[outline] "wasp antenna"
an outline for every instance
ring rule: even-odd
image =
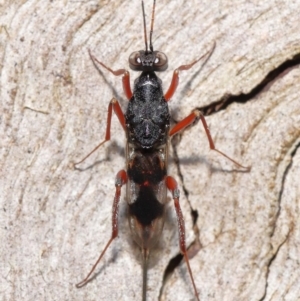
[[[144,5],[144,1],[142,0],[142,7],[143,17],[144,29],[144,33],[145,49],[146,54],[148,51],[147,33],[146,30],[146,23],[145,12]]]
[[[152,16],[151,21],[150,36],[150,51],[153,52],[152,36],[153,32],[154,20],[155,12],[155,8],[156,0],[154,0],[153,3]]]

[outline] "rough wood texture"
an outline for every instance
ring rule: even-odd
[[[97,277],[81,290],[74,286],[86,275],[110,236],[115,174],[124,166],[124,134],[114,117],[112,129],[113,140],[82,164],[83,170],[74,170],[71,163],[86,155],[104,136],[107,106],[114,94],[126,108],[120,80],[103,70],[103,76],[97,72],[88,55],[88,47],[101,60],[115,69],[126,67],[129,54],[144,47],[140,1],[0,1],[1,114],[0,125],[1,162],[0,183],[1,278],[0,285],[1,300],[141,300],[141,270],[139,253],[130,240],[125,212],[125,201],[121,207],[119,236],[97,269]],[[181,203],[186,221],[188,244],[195,240],[189,206],[198,211],[197,225],[202,248],[190,259],[201,301],[300,300],[300,220],[299,215],[300,185],[300,122],[299,67],[294,67],[283,73],[260,93],[243,104],[234,103],[226,109],[206,118],[217,147],[243,164],[253,166],[250,173],[238,172],[230,162],[208,149],[208,144],[201,124],[184,133],[177,148],[184,187],[188,193],[188,200],[182,192]],[[166,88],[176,67],[200,56],[216,42],[217,46],[211,58],[203,68],[199,65],[181,75],[179,88],[170,105],[175,120],[182,118],[195,108],[205,106],[227,94],[249,93],[270,71],[300,52],[299,27],[300,1],[158,1],[153,46],[169,56],[169,70],[160,75]],[[174,213],[170,201],[170,211],[161,243],[153,257],[149,274],[148,300],[158,300],[164,271],[170,259],[178,254],[178,239]],[[186,267],[182,262],[166,283],[160,300],[193,300],[194,296]],[[170,172],[179,180],[175,164],[171,162]],[[152,3],[146,0],[148,23]],[[132,80],[138,75],[132,72]]]

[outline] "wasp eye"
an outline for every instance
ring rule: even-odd
[[[168,59],[166,55],[162,52],[158,51],[155,54],[154,66],[155,65],[154,71],[163,71],[167,69],[168,65]]]
[[[129,65],[132,70],[141,71],[142,69],[142,60],[141,56],[140,51],[135,51],[137,52],[133,52],[129,57]]]

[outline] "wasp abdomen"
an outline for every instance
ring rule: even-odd
[[[129,210],[131,215],[135,216],[135,217],[141,225],[146,226],[150,225],[154,220],[162,216],[164,212],[164,205],[160,203],[157,199],[155,194],[152,188],[148,186],[142,185],[140,188],[138,197],[135,202],[129,205]]]

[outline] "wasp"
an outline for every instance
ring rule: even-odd
[[[112,211],[112,233],[110,238],[96,262],[84,280],[77,284],[78,288],[84,286],[90,279],[96,267],[101,260],[109,246],[118,235],[118,211],[122,187],[126,184],[126,199],[128,206],[129,224],[133,238],[140,248],[142,255],[143,282],[142,291],[142,300],[146,301],[147,283],[147,271],[150,251],[156,244],[161,234],[165,218],[167,198],[167,191],[171,192],[177,217],[180,250],[185,260],[196,298],[199,301],[198,293],[187,253],[184,220],[180,205],[180,192],[176,180],[168,174],[168,148],[169,140],[175,135],[189,126],[201,121],[207,136],[210,148],[224,156],[241,168],[250,169],[243,166],[222,152],[216,149],[204,116],[199,110],[195,110],[189,115],[174,126],[170,127],[170,115],[168,103],[175,92],[179,82],[179,71],[189,70],[192,66],[205,57],[210,56],[214,48],[190,64],[182,65],[175,70],[169,87],[166,93],[163,92],[161,79],[155,73],[165,71],[168,67],[168,58],[163,52],[154,50],[152,40],[156,0],[153,1],[152,15],[148,47],[144,4],[143,0],[141,0],[144,28],[145,50],[135,51],[129,57],[129,66],[131,70],[141,72],[134,82],[133,92],[130,86],[130,73],[125,69],[113,70],[93,56],[89,49],[89,54],[94,64],[98,64],[116,76],[122,76],[123,90],[129,102],[125,115],[117,99],[113,98],[108,105],[107,123],[105,139],[85,157],[74,165],[79,164],[106,142],[110,140],[111,134],[111,123],[112,113],[115,113],[126,135],[126,168],[118,172],[115,181],[115,193]]]

